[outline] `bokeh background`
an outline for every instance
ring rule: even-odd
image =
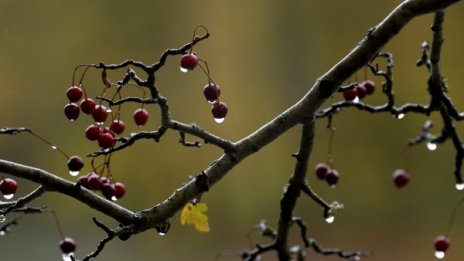
[[[309,90],[315,80],[353,48],[369,29],[383,19],[400,1],[335,0],[331,1],[214,1],[210,0],[198,1],[50,1],[0,0],[0,126],[27,126],[60,146],[70,154],[85,155],[98,147],[84,138],[84,130],[92,121],[86,116],[71,124],[62,113],[66,102],[65,91],[70,86],[73,69],[77,64],[102,62],[117,63],[129,58],[149,63],[155,62],[166,48],[176,48],[190,41],[194,26],[201,24],[209,29],[211,37],[194,48],[209,63],[213,77],[222,88],[222,98],[229,106],[230,112],[224,124],[216,124],[201,93],[207,79],[199,70],[186,74],[179,73],[179,57],[171,57],[157,75],[160,92],[169,99],[173,118],[186,122],[193,122],[218,135],[236,141],[249,134],[294,103]],[[406,141],[419,133],[425,120],[424,116],[408,115],[401,121],[387,115],[376,115],[350,110],[337,115],[333,121],[337,129],[334,148],[335,164],[341,175],[339,187],[332,189],[309,173],[309,180],[316,191],[328,201],[338,200],[346,206],[331,225],[325,224],[320,207],[307,198],[300,198],[295,214],[304,218],[309,227],[309,234],[324,246],[352,250],[373,251],[372,260],[434,260],[432,244],[435,237],[445,231],[451,212],[464,193],[454,190],[453,178],[454,152],[449,141],[432,153],[422,146],[412,148],[412,182],[400,191],[391,184],[391,172],[404,166],[403,156]],[[133,237],[127,242],[113,240],[96,260],[216,260],[240,260],[238,253],[249,246],[247,235],[263,218],[275,228],[282,189],[293,169],[294,160],[290,155],[298,148],[299,128],[295,127],[258,153],[248,158],[235,168],[202,199],[208,204],[211,232],[203,234],[196,232],[193,227],[180,225],[177,214],[173,219],[171,232],[163,238],[150,231]],[[197,174],[221,154],[221,150],[207,144],[200,149],[186,148],[178,144],[178,134],[170,130],[160,142],[143,141],[113,156],[112,169],[114,177],[127,185],[128,193],[119,203],[135,211],[147,208],[166,198],[191,175]],[[398,102],[427,102],[425,69],[415,67],[422,41],[431,39],[430,26],[433,16],[428,14],[415,20],[383,49],[393,52],[395,60],[395,91]],[[59,236],[51,214],[25,216],[12,232],[0,238],[0,260],[60,260]],[[48,193],[33,205],[47,205],[57,211],[66,235],[75,238],[78,244],[77,256],[82,257],[94,249],[104,234],[90,219],[95,216],[112,227],[118,224],[80,203],[55,193]],[[462,17],[464,7],[462,3],[453,7],[446,15],[442,68],[448,80],[450,92],[458,108],[463,109],[464,35]],[[0,137],[0,157],[39,167],[70,179],[64,159],[39,141],[27,135]],[[463,216],[462,209],[451,232],[452,245],[446,260],[463,260]],[[326,159],[329,132],[325,128],[326,120],[320,120],[310,168]],[[96,96],[102,87],[99,72],[90,70],[83,82],[91,95]],[[137,106],[130,104],[123,108],[128,131],[137,131],[130,117]],[[143,130],[158,128],[157,106],[150,107],[151,121]],[[21,180],[18,196],[26,194],[37,185]],[[334,257],[319,256],[308,250],[308,260],[339,260]],[[365,101],[380,105],[385,98],[379,92]],[[124,95],[140,95],[140,89],[126,88]],[[117,80],[125,71],[109,72],[110,79]],[[252,243],[267,242],[255,234],[251,234]],[[439,118],[433,115],[437,133],[441,125]],[[298,234],[295,230],[291,242],[298,242]],[[329,102],[341,100],[340,95],[335,95]],[[266,255],[264,260],[275,260],[274,255]],[[382,80],[369,75],[379,86]],[[365,79],[362,70],[356,78]],[[461,123],[457,129],[464,133]]]

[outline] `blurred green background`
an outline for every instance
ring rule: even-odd
[[[176,48],[190,41],[193,28],[200,23],[209,29],[211,37],[194,48],[209,63],[214,80],[222,87],[221,99],[229,105],[229,115],[223,124],[215,124],[201,92],[207,78],[199,71],[180,74],[178,57],[171,57],[157,75],[160,92],[169,100],[174,118],[188,123],[193,122],[218,135],[236,141],[249,134],[291,105],[306,93],[315,80],[353,48],[369,29],[383,19],[400,1],[348,1],[344,0],[322,1],[211,1],[49,1],[0,0],[0,126],[28,126],[72,154],[84,155],[97,149],[95,144],[86,140],[82,131],[92,122],[87,116],[71,124],[63,114],[66,89],[70,86],[73,69],[77,64],[102,62],[117,63],[129,58],[149,63],[155,62],[166,48]],[[401,122],[388,115],[373,115],[351,110],[339,114],[333,121],[337,129],[334,148],[335,164],[341,175],[339,187],[332,189],[309,173],[309,180],[315,190],[329,202],[337,200],[345,204],[345,208],[330,226],[323,221],[321,208],[302,196],[295,214],[307,221],[310,236],[316,238],[323,246],[354,250],[374,251],[371,260],[433,260],[433,239],[445,230],[452,210],[463,194],[454,189],[453,178],[454,152],[449,141],[431,153],[423,145],[412,149],[412,181],[405,189],[397,190],[391,183],[391,171],[404,166],[403,157],[405,142],[419,133],[425,120],[423,116],[407,115]],[[151,231],[135,236],[126,242],[113,240],[96,260],[215,260],[239,260],[238,253],[248,246],[247,235],[262,218],[275,227],[283,187],[293,169],[294,160],[290,155],[297,150],[300,129],[296,126],[266,148],[242,162],[202,199],[208,206],[211,231],[205,234],[197,233],[192,226],[181,226],[176,214],[169,234],[161,238]],[[166,198],[191,175],[196,175],[221,154],[221,150],[207,144],[200,149],[186,148],[178,144],[178,134],[170,130],[160,142],[143,141],[113,156],[112,171],[115,177],[127,185],[128,192],[119,204],[134,210],[144,209]],[[428,15],[416,19],[383,49],[393,52],[395,60],[395,91],[398,102],[427,102],[425,69],[415,67],[421,41],[432,39],[429,27],[434,16]],[[60,260],[59,236],[51,214],[25,216],[11,233],[0,238],[0,260]],[[82,257],[94,249],[104,233],[91,222],[93,215],[112,227],[118,224],[70,198],[49,192],[33,205],[47,205],[57,211],[66,235],[75,238],[78,244],[77,256]],[[464,5],[459,3],[447,13],[442,68],[448,80],[451,95],[458,108],[464,108],[463,94],[464,40],[462,17]],[[36,166],[70,179],[62,157],[28,135],[0,137],[0,158]],[[463,214],[461,210],[451,233],[452,244],[446,260],[463,260]],[[311,166],[326,159],[328,132],[325,128],[326,120],[320,120]],[[84,82],[90,95],[96,96],[102,87],[98,71],[90,70]],[[130,116],[136,104],[123,107],[128,132],[140,130],[133,125]],[[157,106],[150,109],[151,121],[144,129],[158,128]],[[21,180],[18,195],[24,195],[37,186]],[[339,260],[334,257],[319,256],[308,250],[308,260]],[[365,101],[380,105],[385,98],[379,92]],[[126,88],[124,95],[141,95],[137,88]],[[110,79],[117,80],[125,71],[109,72]],[[433,115],[437,133],[441,125],[438,117]],[[266,242],[253,233],[253,243]],[[298,242],[298,234],[295,230],[291,242]],[[264,260],[275,260],[274,255],[266,255]],[[370,76],[379,86],[382,79]],[[362,70],[356,78],[365,79]],[[341,100],[337,94],[330,102]]]

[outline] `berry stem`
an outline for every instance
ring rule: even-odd
[[[464,198],[461,198],[458,202],[453,210],[449,223],[444,235],[447,237],[448,237],[450,231],[454,224],[455,218],[458,210],[461,204],[464,203]]]
[[[37,134],[31,130],[29,130],[29,133],[33,136],[50,146],[53,149],[58,151],[67,159],[68,159],[71,157],[67,154],[60,148],[54,144],[50,142],[44,138]]]
[[[328,126],[330,131],[329,137],[328,148],[327,162],[332,169],[333,169],[334,166],[333,150],[334,136],[336,129],[330,126]]]
[[[410,148],[411,147],[407,146],[404,153],[405,168],[406,172],[410,173],[411,167],[411,161]]]
[[[212,78],[211,79],[209,67],[206,61],[202,59],[199,59],[199,61],[203,62],[206,68],[206,69],[199,63],[198,65],[206,75],[208,78],[208,82],[211,83],[216,84]]]
[[[50,212],[54,218],[59,234],[62,240],[65,238],[60,222],[58,216],[54,210],[52,209],[47,211]]]
[[[191,47],[189,51],[190,55],[193,51],[193,49],[194,43],[193,45],[195,38],[195,36],[199,28],[203,29],[206,33],[206,34],[210,34],[209,33],[206,27],[202,25],[197,25],[194,30],[193,32],[191,44]]]

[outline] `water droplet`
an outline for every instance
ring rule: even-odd
[[[188,72],[188,69],[181,67],[180,66],[180,71],[184,73]]]
[[[463,190],[464,188],[464,183],[457,183],[455,186],[457,190]]]
[[[435,251],[435,257],[438,259],[443,259],[445,256],[445,252],[441,251]]]
[[[358,103],[360,101],[359,97],[356,96],[352,101],[354,103]]]
[[[6,217],[2,214],[0,214],[0,222],[2,223],[6,221]]]
[[[5,199],[7,199],[8,200],[13,198],[14,194],[6,194],[4,195],[3,195]]]
[[[360,256],[356,256],[352,259],[356,261],[362,260],[361,259],[361,257]]]
[[[74,256],[74,252],[73,254],[72,252],[67,254],[62,254],[62,257],[63,261],[72,261],[71,256]]]
[[[0,230],[0,236],[4,236],[6,233],[6,232],[2,230],[1,232]]]
[[[109,113],[113,112],[112,111],[112,109],[111,108],[107,108],[106,112]]]
[[[74,177],[78,175],[79,175],[80,172],[78,171],[74,171],[70,170],[69,173],[70,175]]]
[[[158,232],[158,235],[160,236],[164,236],[167,234],[163,232]]]
[[[55,145],[51,145],[51,149],[56,150],[57,148],[57,146]]]
[[[74,122],[74,119],[70,119],[70,122]]]
[[[396,115],[396,118],[400,120],[404,118],[405,116],[405,114],[403,113],[399,113],[401,114]]]
[[[438,146],[437,145],[437,144],[432,142],[428,142],[427,145],[428,150],[432,151],[436,150]]]
[[[117,201],[117,197],[116,196],[112,196],[111,199],[112,201],[116,202]]]
[[[221,123],[224,122],[225,118],[215,118],[215,120],[217,123]]]
[[[335,217],[332,215],[330,215],[326,217],[325,220],[326,222],[330,224],[334,222]]]

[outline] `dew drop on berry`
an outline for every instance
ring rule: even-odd
[[[334,222],[335,216],[331,215],[327,215],[329,216],[325,217],[325,221],[330,224]]]
[[[14,194],[5,194],[3,195],[5,199],[9,200],[13,198]]]
[[[70,175],[74,177],[79,175],[80,172],[78,171],[74,171],[70,170],[69,173]]]
[[[73,256],[74,258],[74,253],[70,252],[72,253],[62,254],[62,257],[63,261],[71,261],[74,259],[70,257]]]
[[[400,120],[404,118],[405,116],[405,114],[403,113],[399,113],[401,114],[396,115],[396,118]]]
[[[51,145],[51,149],[56,150],[57,148],[57,146],[55,145]]]
[[[220,123],[224,122],[225,118],[215,118],[215,122],[220,124]]]
[[[464,183],[458,183],[455,185],[456,189],[460,191],[464,189]]]
[[[358,96],[357,96],[351,101],[354,103],[358,103],[360,100]]]
[[[0,215],[0,223],[2,223],[6,221],[6,219],[5,215],[1,214]]]
[[[116,196],[112,196],[111,199],[112,201],[116,202],[118,200]]]
[[[445,252],[443,251],[435,251],[435,253],[434,253],[436,258],[439,259],[443,259],[445,256]]]
[[[437,148],[438,147],[436,143],[430,142],[428,142],[426,146],[427,146],[428,150],[433,151],[435,151]]]
[[[181,66],[180,69],[181,72],[186,73],[188,72],[188,69],[184,68]]]

